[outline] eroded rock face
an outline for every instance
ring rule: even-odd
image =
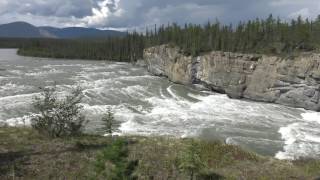
[[[293,59],[286,59],[273,56],[233,53],[217,52],[213,52],[197,57],[186,56],[181,53],[179,48],[163,45],[144,50],[144,57],[149,71],[155,75],[168,77],[171,81],[187,85],[194,84],[202,84],[214,91],[225,93],[232,98],[244,98],[259,101],[275,103],[312,110],[320,111],[320,54],[309,54],[302,55]]]

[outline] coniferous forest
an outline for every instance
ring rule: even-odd
[[[146,29],[144,33],[133,32],[124,37],[114,37],[106,39],[95,40],[81,39],[66,40],[58,39],[21,39],[19,40],[1,39],[0,47],[15,47],[20,48],[18,54],[31,56],[78,59],[85,59],[127,61],[134,61],[142,57],[144,48],[165,44],[172,44],[180,47],[185,54],[195,56],[207,51],[221,51],[264,54],[283,55],[289,55],[296,52],[317,51],[320,46],[320,14],[316,20],[310,20],[299,17],[288,22],[274,17],[271,15],[266,19],[257,19],[244,22],[240,22],[237,24],[224,25],[217,20],[214,22],[209,22],[204,25],[186,24],[182,27],[174,23]]]

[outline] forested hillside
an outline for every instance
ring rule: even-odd
[[[143,48],[164,44],[171,44],[179,46],[185,54],[196,56],[203,52],[213,51],[211,50],[221,51],[283,55],[290,55],[295,52],[308,51],[318,51],[320,44],[320,16],[313,21],[299,17],[289,22],[281,20],[270,15],[267,19],[258,19],[245,22],[241,22],[236,25],[225,25],[217,21],[213,23],[209,22],[205,25],[186,24],[182,27],[174,23],[148,29],[143,33],[134,32],[124,37],[110,38],[106,40],[63,40],[41,39],[32,40],[32,43],[22,41],[19,47],[20,49],[19,54],[23,55],[48,57],[65,58],[96,59],[102,60],[103,59],[124,61],[135,60],[142,58]]]
[[[35,39],[21,38],[0,38],[0,48],[21,48],[25,46],[31,47],[33,42],[34,40],[35,42]]]
[[[27,45],[20,44],[18,54],[27,56],[46,57],[57,58],[80,59],[105,60],[125,61],[134,60],[142,57],[144,47],[143,36],[136,33],[132,33],[125,37],[109,38],[104,40],[74,39],[76,40],[43,39],[35,39],[30,41],[33,43],[27,43]]]

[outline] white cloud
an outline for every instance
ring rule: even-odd
[[[82,20],[85,23],[89,26],[96,26],[101,24],[108,20],[109,17],[112,16],[120,17],[122,14],[123,11],[120,7],[119,9],[119,4],[120,0],[104,0],[100,2],[98,2],[98,8],[92,8],[92,15],[84,17]]]
[[[287,13],[287,15],[282,17],[291,19],[293,18],[297,18],[298,16],[302,16],[303,18],[307,18],[311,19],[315,18],[318,14],[320,9],[320,2],[317,0],[272,0],[270,3],[270,7],[279,9],[280,11],[281,9],[283,10],[283,14],[286,13]]]
[[[288,15],[290,16],[287,17],[294,19],[295,19],[300,16],[305,19],[306,18],[312,18],[312,15],[309,9],[310,8],[303,8],[296,12],[294,12]]]
[[[8,3],[8,1],[4,0],[0,0],[0,15],[6,11]]]
[[[167,24],[168,22],[173,23],[171,22],[184,23],[203,23],[204,21],[213,20],[217,17],[223,14],[223,9],[218,7],[219,6],[211,5],[200,5],[193,3],[184,3],[186,4],[176,5],[178,6],[169,5],[165,7],[162,8],[156,7],[151,8],[150,10],[146,12],[146,17],[145,21],[149,24]]]
[[[270,4],[272,5],[270,6],[277,6],[275,7],[281,6],[296,5],[302,4],[307,2],[305,1],[311,1],[309,0],[272,0]]]
[[[204,23],[209,20],[219,19],[225,23],[236,23],[241,20],[253,19],[257,17],[262,18],[266,17],[271,13],[286,19],[295,17],[300,14],[305,17],[315,17],[320,11],[320,2],[317,0],[225,0],[0,0],[0,24],[15,21],[26,21],[36,25],[47,25],[63,27],[68,26],[84,26],[102,28],[139,28],[154,24],[166,24],[169,22],[176,22],[180,24],[188,22],[200,24]]]

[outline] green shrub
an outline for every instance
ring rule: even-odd
[[[82,91],[79,87],[72,90],[70,94],[64,98],[58,99],[57,93],[55,88],[44,88],[42,93],[40,97],[36,97],[33,103],[34,108],[40,113],[31,117],[31,121],[32,127],[40,133],[53,138],[63,137],[70,136],[75,136],[81,134],[82,129],[85,123],[85,117],[80,113],[83,108],[80,104],[83,97]]]
[[[119,126],[119,125],[116,121],[114,117],[114,113],[112,112],[110,108],[109,108],[107,112],[102,119],[103,125],[104,125],[103,130],[105,130],[108,135],[111,135],[118,130]]]
[[[221,180],[225,179],[224,177],[214,172],[213,170],[206,169],[201,171],[200,170],[199,174],[198,174],[196,179],[199,180]]]
[[[128,147],[128,143],[124,140],[120,139],[116,139],[113,143],[105,148],[97,157],[94,165],[95,167],[95,175],[94,179],[103,179],[114,180],[133,179],[137,179],[132,175],[135,169],[138,164],[138,161],[128,161],[128,154],[129,152]]]
[[[179,158],[179,169],[183,172],[188,174],[190,178],[190,180],[193,180],[195,176],[205,169],[206,169],[206,164],[202,161],[201,157],[200,146],[199,142],[196,141],[192,139],[187,145],[180,155]]]

